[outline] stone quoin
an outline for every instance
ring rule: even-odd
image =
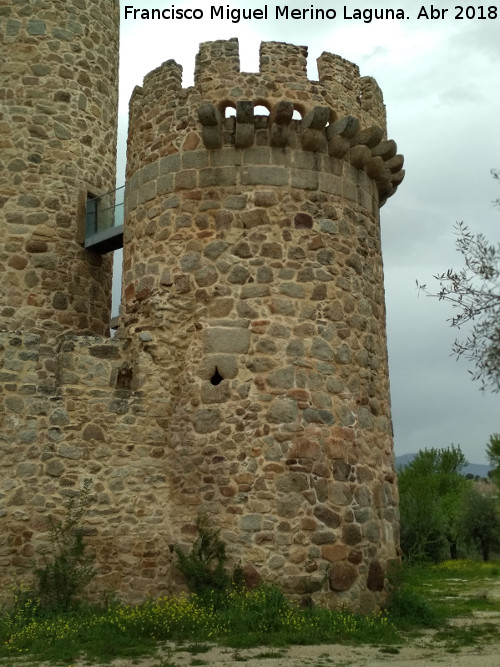
[[[129,602],[179,590],[184,581],[175,567],[174,544],[188,550],[194,539],[196,517],[205,513],[225,541],[231,564],[241,566],[250,580],[276,582],[290,596],[366,611],[379,607],[385,599],[387,566],[399,555],[398,503],[391,424],[379,208],[401,183],[403,159],[387,135],[383,96],[373,77],[360,77],[357,66],[329,52],[318,57],[318,81],[307,79],[307,48],[283,43],[262,42],[259,73],[240,72],[237,39],[203,43],[197,56],[194,87],[182,88],[181,66],[170,59],[148,74],[131,97],[126,181],[121,312],[116,336],[109,339],[111,258],[82,248],[86,198],[114,190],[117,110],[118,2],[91,0],[62,4],[46,0],[33,18],[16,2],[3,22],[5,47],[2,129],[4,169],[0,178],[1,352],[0,581],[4,590],[13,577],[29,576],[48,537],[48,515],[60,516],[64,504],[88,477],[93,480],[92,501],[85,522],[88,548],[97,554],[98,573],[93,590],[112,589]]]

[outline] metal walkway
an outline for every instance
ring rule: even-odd
[[[123,247],[124,194],[126,185],[97,197],[87,199],[86,210],[85,240],[84,248],[100,254],[105,254]]]

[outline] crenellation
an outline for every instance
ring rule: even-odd
[[[144,91],[151,101],[157,99],[158,95],[162,95],[169,91],[174,95],[182,90],[182,66],[176,63],[173,59],[166,61],[159,67],[151,71],[144,77],[143,86]]]
[[[384,123],[383,127],[385,127],[385,108],[382,91],[373,77],[366,76],[360,78],[360,90],[361,108],[372,113],[376,117],[384,118]]]
[[[260,46],[259,57],[259,72],[262,74],[269,73],[275,76],[277,71],[285,71],[290,80],[295,80],[307,79],[307,61],[308,49],[304,46],[298,46],[286,43],[272,42],[262,42]]]
[[[358,80],[360,75],[359,68],[356,64],[349,61],[336,54],[327,52],[323,52],[317,60],[319,79],[321,83],[336,81],[350,89],[353,87],[352,82]]]
[[[227,78],[240,73],[239,48],[238,39],[234,38],[229,40],[221,40],[210,42],[201,43],[196,59],[195,66],[195,86],[206,84],[210,85],[213,81],[222,78]]]
[[[264,59],[273,58],[273,77],[261,70],[258,74],[239,72],[237,40],[220,41],[201,44],[197,62],[200,72],[194,87],[178,91],[186,102],[182,110],[166,112],[156,102],[156,94],[162,95],[162,86],[155,87],[148,77],[154,77],[161,68],[146,77],[152,104],[144,104],[142,117],[148,119],[148,126],[130,128],[130,136],[143,146],[145,142],[154,144],[155,150],[163,154],[179,150],[177,129],[180,111],[185,122],[191,122],[193,106],[201,103],[211,104],[223,113],[228,106],[235,108],[246,99],[256,106],[263,103],[271,112],[272,121],[256,116],[253,133],[249,124],[243,126],[236,123],[233,131],[234,119],[226,119],[219,129],[203,129],[210,148],[220,148],[229,138],[237,135],[238,147],[245,148],[254,143],[266,142],[264,128],[270,129],[273,145],[283,147],[295,140],[294,124],[290,122],[287,129],[282,121],[279,128],[274,127],[273,109],[287,99],[302,116],[308,114],[307,99],[315,106],[328,104],[330,111],[330,123],[345,115],[353,116],[361,121],[363,126],[378,125],[385,135],[385,110],[380,90],[372,77],[360,78],[357,66],[331,54],[324,54],[317,60],[321,76],[319,82],[309,81],[305,75],[307,48],[271,42],[263,43],[261,49]],[[175,80],[175,87],[180,86],[180,66],[169,60],[169,67],[179,67]],[[139,152],[134,148],[130,153],[129,166],[132,174],[135,168],[133,156]],[[306,145],[315,147],[323,143],[317,138]],[[196,135],[196,126],[190,125],[191,142]],[[131,113],[131,120],[135,118],[135,113]],[[233,75],[228,78],[229,70]]]
[[[381,90],[373,77],[360,77],[359,68],[354,64],[336,55],[324,52],[317,60],[319,77],[319,82],[340,101],[342,114],[349,115],[356,117],[363,116],[363,112],[368,112],[370,118],[385,131],[386,125],[385,107]]]

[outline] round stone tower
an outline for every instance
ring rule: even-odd
[[[402,158],[386,135],[385,110],[381,92],[373,78],[359,76],[358,66],[326,52],[318,59],[319,81],[309,81],[306,74],[307,48],[279,43],[262,43],[259,73],[240,73],[237,39],[202,44],[197,58],[194,87],[182,89],[180,66],[170,60],[146,76],[142,88],[135,88],[130,105],[122,306],[123,333],[137,346],[137,388],[150,398],[149,417],[157,426],[156,439],[168,484],[168,520],[172,541],[190,546],[196,515],[206,513],[220,530],[234,563],[239,563],[250,578],[278,582],[286,592],[334,604],[344,601],[359,609],[375,608],[383,599],[387,564],[398,556],[398,515],[387,362],[383,274],[378,210],[403,179]],[[256,115],[258,105],[269,113]]]
[[[35,3],[21,0],[2,7],[2,40],[0,64],[1,86],[0,140],[1,150],[0,175],[0,269],[2,276],[0,291],[0,329],[33,331],[47,339],[62,332],[105,334],[108,330],[110,317],[112,259],[84,249],[86,201],[115,189],[118,71],[119,5],[117,0],[44,1]]]

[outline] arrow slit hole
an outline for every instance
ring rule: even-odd
[[[219,372],[217,367],[216,365],[215,370],[215,371],[210,380],[211,384],[215,386],[219,385],[223,380],[224,379],[220,373]]]

